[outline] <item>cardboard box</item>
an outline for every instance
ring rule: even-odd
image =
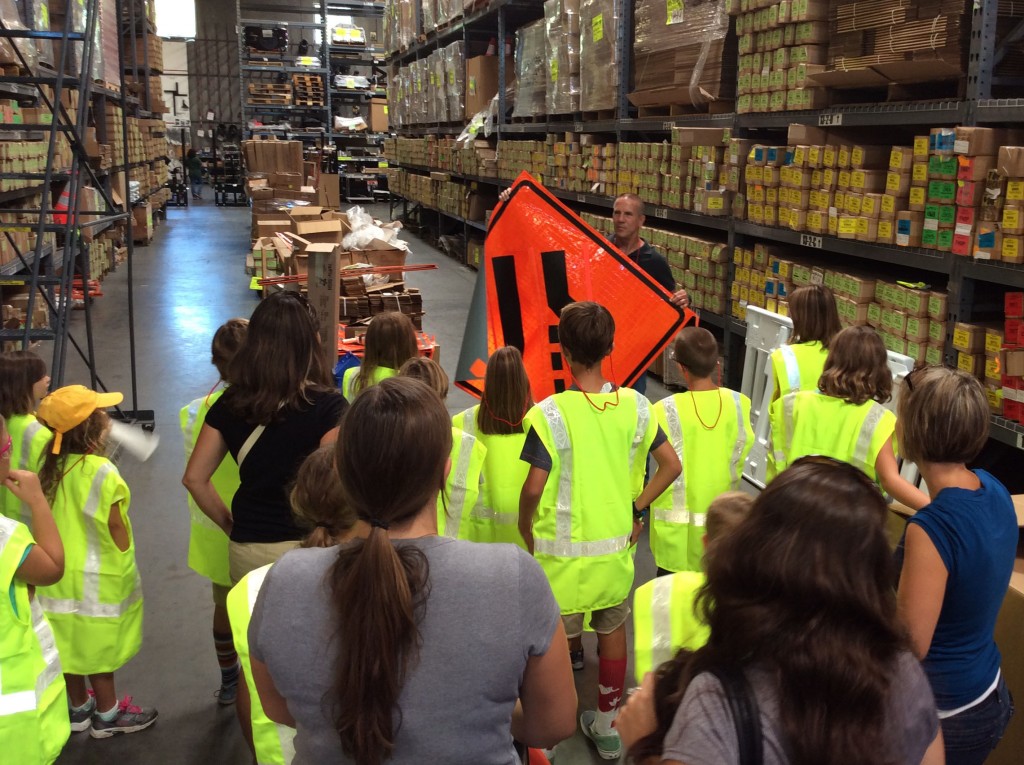
[[[953,334],[953,348],[968,354],[975,354],[983,352],[985,348],[985,337],[986,327],[979,325],[971,324],[964,322],[956,322]]]
[[[1002,143],[1006,142],[1007,130],[992,128],[959,126],[955,128],[955,133],[953,149],[955,154],[968,156],[995,155]]]
[[[135,206],[133,210],[133,239],[135,243],[148,243],[153,237],[154,228],[152,208],[148,201],[145,203]]]
[[[478,56],[466,59],[465,66],[465,81],[466,89],[464,107],[464,117],[468,120],[487,107],[498,90],[498,56]],[[506,67],[506,73],[511,68]]]
[[[372,98],[370,102],[369,117],[368,125],[371,132],[378,133],[389,132],[389,124],[388,103],[386,98]]]

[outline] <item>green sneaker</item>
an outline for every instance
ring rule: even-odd
[[[594,729],[594,725],[596,718],[596,711],[588,710],[581,713],[580,722],[583,733],[595,746],[600,757],[606,760],[618,760],[622,753],[622,744],[617,730],[605,735],[598,734]]]

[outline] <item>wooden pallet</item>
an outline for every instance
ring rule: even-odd
[[[264,97],[251,97],[247,99],[247,104],[259,106],[260,105],[270,106],[275,105],[285,106],[289,105],[290,98],[286,96],[282,96],[278,98]]]
[[[684,116],[696,114],[716,114],[735,111],[735,102],[731,100],[717,100],[698,106],[686,104],[649,105],[638,107],[638,118],[654,118]]]
[[[264,94],[268,95],[281,94],[290,94],[292,91],[292,86],[289,84],[249,84],[248,88],[248,92],[254,94]]]
[[[603,110],[581,111],[583,122],[590,121],[596,121],[611,120],[615,118],[615,109],[607,109]]]
[[[296,98],[294,101],[294,105],[299,106],[308,106],[312,107],[323,106],[326,104],[323,99],[304,98]]]

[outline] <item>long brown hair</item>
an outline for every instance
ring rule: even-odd
[[[92,454],[101,456],[105,455],[110,423],[109,415],[103,410],[97,409],[81,423],[63,434],[59,454],[52,453],[54,438],[50,439],[44,451],[44,459],[38,475],[42,489],[49,502],[53,503],[63,475],[71,467],[68,463],[68,458],[72,455]]]
[[[47,375],[46,363],[32,351],[11,351],[0,354],[0,413],[5,419],[15,415],[31,414],[35,406],[33,386]]]
[[[408,522],[436,498],[444,483],[444,473],[452,442],[451,425],[446,409],[437,394],[420,381],[408,378],[389,378],[361,393],[344,415],[335,451],[345,504],[371,526],[368,538],[341,549],[330,576],[334,609],[338,616],[337,638],[340,648],[334,669],[334,686],[327,696],[344,753],[362,765],[378,765],[391,755],[402,714],[396,707],[407,673],[419,657],[421,612],[429,591],[427,558],[413,545],[393,546],[385,528]]]
[[[888,357],[883,341],[876,331],[867,325],[844,328],[833,340],[818,385],[820,391],[827,395],[842,399],[851,404],[860,405],[872,399],[883,405],[890,400],[892,389],[892,376],[887,364]]]
[[[414,326],[408,316],[399,312],[386,312],[373,317],[366,331],[364,358],[357,373],[353,388],[356,394],[373,385],[373,373],[379,367],[386,367],[398,371],[407,360],[418,356],[418,344]]]
[[[655,694],[658,729],[630,751],[637,760],[660,753],[664,736],[693,677],[715,666],[763,667],[777,684],[783,739],[794,765],[887,765],[886,712],[894,664],[908,642],[898,617],[893,587],[894,565],[885,531],[886,503],[876,486],[856,468],[827,458],[805,456],[781,474],[756,498],[748,518],[708,548],[705,558],[707,581],[698,594],[697,609],[710,628],[708,644],[693,653],[685,651],[659,668]]]
[[[819,341],[824,349],[829,349],[832,340],[842,329],[833,291],[823,285],[814,284],[798,288],[790,296],[788,301],[790,314],[793,324],[793,332],[789,343],[805,343]]]
[[[511,346],[505,346],[495,350],[488,360],[485,375],[484,388],[477,414],[477,425],[481,433],[489,435],[506,435],[524,432],[522,422],[532,402],[532,392],[522,356],[518,348]]]
[[[915,370],[905,377],[897,408],[897,433],[900,450],[906,459],[918,462],[965,464],[974,460],[985,446],[989,436],[990,410],[986,394],[980,382],[965,371],[938,366],[928,366]]]
[[[224,395],[224,401],[236,415],[251,424],[271,424],[283,409],[293,409],[310,402],[309,393],[316,391],[334,391],[333,379],[320,344],[318,322],[307,301],[296,293],[282,292],[272,295],[261,302],[253,312],[244,342],[228,366],[228,377],[233,383]]]
[[[297,472],[289,497],[292,513],[298,525],[310,531],[302,543],[302,547],[330,547],[336,544],[337,537],[352,528],[357,520],[356,516],[345,502],[342,493],[340,478],[335,465],[335,444],[329,444],[320,447],[305,459]]]

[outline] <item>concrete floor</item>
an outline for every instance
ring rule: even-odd
[[[118,693],[134,695],[137,704],[158,707],[161,717],[150,730],[119,738],[97,740],[75,733],[58,761],[63,765],[118,762],[126,764],[205,763],[248,765],[252,760],[240,734],[233,709],[218,706],[214,694],[220,683],[211,637],[212,606],[209,583],[187,568],[188,512],[180,480],[185,464],[178,418],[180,407],[211,389],[218,376],[209,362],[209,343],[215,329],[229,317],[248,316],[258,302],[243,271],[249,242],[249,211],[245,208],[218,208],[206,200],[187,209],[171,208],[152,245],[136,249],[134,265],[138,408],[155,410],[160,447],[146,464],[125,456],[120,468],[132,490],[131,514],[146,602],[144,640],[140,654],[116,675]],[[409,284],[423,289],[426,313],[424,327],[440,341],[442,366],[453,377],[476,273],[452,260],[412,235],[405,235],[412,247],[410,262],[437,263],[439,270],[409,274]],[[108,389],[126,392],[126,407],[132,409],[126,300],[126,267],[107,277],[94,313],[99,375]],[[576,675],[581,710],[596,706],[597,665],[596,642],[587,636],[587,668]],[[580,765],[603,762],[580,732],[557,748],[556,765]],[[653,562],[645,538],[636,557],[638,584],[654,577]],[[66,383],[90,382],[83,363],[69,358]],[[453,388],[448,404],[453,414],[475,403],[467,394]],[[665,396],[666,390],[652,379],[647,393],[653,401]],[[76,313],[73,331],[84,338],[84,320]],[[376,206],[375,215],[387,216],[387,206]]]

